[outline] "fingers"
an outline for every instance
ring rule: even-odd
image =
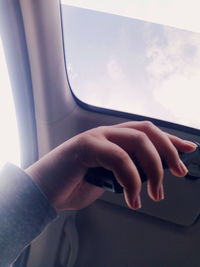
[[[87,149],[91,157],[89,160],[92,166],[101,166],[112,171],[120,184],[124,189],[124,194],[126,202],[129,207],[133,209],[137,209],[141,207],[140,195],[141,187],[141,182],[139,174],[135,166],[126,151],[125,151],[117,145],[108,141],[105,139],[99,139],[91,137],[90,142],[89,148]]]
[[[163,179],[163,168],[161,160],[159,155],[155,147],[147,136],[147,135],[137,130],[133,130],[128,128],[112,128],[107,132],[106,136],[108,140],[120,146],[123,150],[127,151],[129,155],[132,155],[143,171],[148,181],[148,194],[153,200],[158,201],[164,198],[163,185],[162,187]]]
[[[171,136],[162,131],[152,123],[147,121],[143,121],[145,122],[130,122],[119,124],[114,126],[115,128],[118,127],[136,129],[143,132],[147,135],[154,145],[160,156],[166,163],[171,171],[175,176],[185,176],[187,173],[187,169],[183,163],[180,160],[178,152],[176,148],[182,148],[182,150],[186,149],[186,145],[188,150],[186,151],[191,152],[193,146],[188,143],[187,143],[183,140],[177,138],[173,138],[172,134]]]
[[[172,173],[177,176],[185,176],[187,172],[185,165],[180,160],[178,152],[191,152],[195,150],[196,145],[192,143],[164,132],[150,122],[129,122],[106,127],[98,127],[96,131],[90,131],[89,146],[85,149],[82,150],[88,153],[83,158],[87,159],[87,166],[90,167],[101,166],[112,171],[123,188],[126,201],[129,207],[135,209],[141,207],[140,195],[141,187],[141,180],[136,166],[130,157],[131,156],[136,159],[148,180],[147,188],[149,196],[154,200],[158,201],[164,198],[163,181],[163,168],[161,160],[165,161]]]

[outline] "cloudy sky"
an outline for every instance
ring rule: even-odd
[[[200,112],[198,105],[200,94],[200,34],[186,30],[147,21],[79,8],[63,5],[62,10],[66,56],[69,75],[71,85],[74,91],[81,100],[88,103],[99,106],[152,117],[190,126],[200,129],[200,122],[199,118]]]

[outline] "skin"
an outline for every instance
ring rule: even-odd
[[[150,122],[146,121],[141,122],[130,122],[109,126],[103,126],[92,129],[78,135],[68,140],[56,148],[25,170],[40,187],[57,210],[76,209],[80,209],[87,206],[96,200],[103,194],[104,190],[98,187],[89,184],[84,180],[84,176],[89,168],[100,166],[112,170],[119,183],[124,187],[124,195],[127,205],[132,209],[137,209],[141,207],[140,193],[142,184],[139,174],[136,167],[130,157],[130,154],[134,156],[140,164],[148,179],[147,184],[148,196],[155,201],[159,201],[164,198],[163,179],[163,170],[161,162],[161,158],[166,162],[172,174],[178,177],[182,177],[186,175],[188,170],[180,160],[178,152],[190,153],[196,149],[196,145],[190,142],[164,132]]]

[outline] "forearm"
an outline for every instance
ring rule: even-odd
[[[46,197],[28,175],[21,169],[11,164],[6,164],[0,174],[0,250],[0,266],[9,266],[16,258],[23,249],[26,246],[38,235],[39,235],[48,223],[56,217],[56,211],[51,206]]]

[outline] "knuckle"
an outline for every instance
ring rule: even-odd
[[[116,164],[119,164],[119,166],[125,164],[126,164],[126,163],[129,159],[129,157],[127,153],[125,151],[121,150],[116,150],[115,153]]]
[[[110,128],[110,126],[106,126],[102,125],[104,126],[99,126],[91,130],[91,135],[99,138],[105,136],[108,132],[109,134]]]
[[[83,145],[88,144],[89,140],[90,142],[90,133],[88,132],[83,132],[85,133],[81,133],[81,134],[76,137],[78,137],[78,141],[80,145]]]
[[[174,145],[169,142],[166,147],[165,152],[165,156],[167,160],[168,161],[172,161],[172,162],[177,160],[179,159],[179,155],[177,150]]]
[[[101,130],[99,131],[104,131],[109,127],[107,126],[102,125],[100,126],[99,126],[95,129]]]
[[[145,133],[140,131],[141,132],[138,132],[135,136],[135,137],[137,144],[141,145],[142,144],[145,142],[146,142],[147,138],[148,138],[146,134]]]
[[[83,133],[77,136],[77,147],[79,152],[81,152],[81,154],[85,151],[89,149],[91,142],[91,138],[90,134],[86,133]]]
[[[144,121],[143,124],[143,129],[148,132],[154,130],[156,127],[152,122],[148,121]]]
[[[179,157],[177,149],[172,145],[169,147],[169,153],[170,153],[172,157],[177,158]]]
[[[84,132],[80,134],[82,140],[88,141],[88,139],[93,138],[102,139],[109,130],[109,126],[99,126],[95,128],[93,128]]]

